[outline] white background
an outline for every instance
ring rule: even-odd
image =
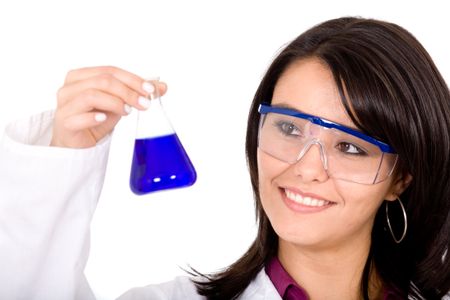
[[[207,1],[84,1],[17,0],[0,2],[0,131],[9,121],[55,107],[55,93],[63,82],[66,72],[75,68],[98,65],[115,65],[145,77],[159,75],[170,87],[162,103],[198,172],[198,181],[193,187],[138,197],[129,192],[128,184],[137,112],[123,119],[116,128],[109,158],[109,163],[103,191],[92,226],[92,246],[86,274],[99,299],[112,299],[131,287],[166,281],[184,272],[180,269],[189,265],[203,272],[211,272],[227,266],[243,254],[253,239],[255,232],[253,202],[244,153],[244,144],[247,112],[254,92],[267,66],[282,46],[310,27],[327,19],[343,16],[373,17],[397,23],[412,32],[428,50],[446,79],[450,80],[450,44],[448,34],[450,23],[444,2],[422,1]]]

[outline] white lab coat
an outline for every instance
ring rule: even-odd
[[[103,185],[111,137],[106,137],[94,147],[87,149],[71,149],[48,147],[50,141],[53,112],[47,112],[7,126],[0,147],[0,299],[54,300],[65,300],[74,299],[87,300],[95,298],[84,276],[84,271],[89,251],[89,227]],[[175,280],[161,284],[132,289],[120,297],[121,300],[138,299],[205,299],[196,293],[195,287],[187,277],[177,277]],[[267,275],[262,270],[239,299],[281,299]]]

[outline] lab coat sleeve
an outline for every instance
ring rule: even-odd
[[[49,147],[53,117],[53,111],[31,117],[29,120],[15,122],[6,127],[5,133],[0,144],[0,299],[38,299],[53,300],[80,299],[87,300],[95,298],[83,274],[89,251],[89,226],[102,188],[106,167],[111,136],[106,137],[94,147],[86,149],[73,149]]]

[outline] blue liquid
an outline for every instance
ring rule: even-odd
[[[176,134],[153,138],[141,139],[136,139],[132,164],[130,180],[130,188],[136,194],[140,195],[156,191],[189,186],[195,183],[196,179],[196,172],[192,164]]]

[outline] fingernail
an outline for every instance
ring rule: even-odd
[[[127,115],[131,113],[132,111],[132,107],[130,105],[126,104],[124,104],[124,110]]]
[[[145,81],[142,86],[142,87],[146,92],[150,94],[154,92],[155,90],[155,86],[151,83],[147,81]]]
[[[105,113],[96,113],[94,118],[96,118],[94,119],[98,122],[102,122],[105,121],[107,117]]]
[[[148,109],[151,103],[149,99],[142,96],[139,96],[138,100],[139,106],[140,104],[143,108]]]

